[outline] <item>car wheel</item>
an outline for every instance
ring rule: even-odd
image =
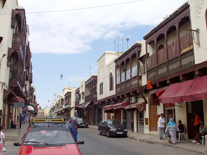
[[[100,128],[99,130],[99,135],[102,135]]]
[[[110,133],[111,132],[107,131],[107,137],[110,137]]]

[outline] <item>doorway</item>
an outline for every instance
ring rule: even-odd
[[[187,109],[187,125],[188,135],[188,139],[194,139],[195,137],[194,132],[194,128],[193,123],[194,125],[194,117],[193,112],[195,111],[199,116],[202,120],[204,120],[203,111],[203,102],[202,100],[198,100],[200,101],[188,102],[186,103]]]
[[[141,112],[137,110],[138,116],[138,132],[140,133],[144,133],[144,115],[143,111]]]

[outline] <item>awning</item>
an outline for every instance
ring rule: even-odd
[[[190,89],[182,98],[184,102],[193,101],[201,100],[206,99],[207,99],[207,76],[204,76],[196,79],[195,80],[191,88]]]
[[[113,105],[113,110],[122,109],[123,109],[128,105],[130,105],[130,102],[121,102],[123,103],[118,103]]]
[[[143,103],[139,103],[131,104],[125,107],[126,110],[132,110],[135,109],[133,110],[137,109],[141,112],[144,110],[146,110],[146,102],[141,102]]]
[[[16,96],[12,97],[9,101],[10,102],[25,102],[23,98]]]
[[[152,90],[148,93],[151,95],[156,93],[162,90],[166,90],[169,86],[167,86],[157,89]]]
[[[90,100],[89,102],[87,102],[78,107],[79,108],[87,108],[88,106],[91,102]]]
[[[79,104],[74,107],[77,108],[78,108],[84,104],[84,103],[80,104]]]
[[[104,112],[107,113],[113,113],[113,103],[112,105],[108,105],[104,107]]]
[[[182,97],[190,88],[190,87],[193,83],[194,79],[186,81],[173,84],[170,85],[159,98],[161,103],[178,103],[183,102]]]

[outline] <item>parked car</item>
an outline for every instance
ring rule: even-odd
[[[88,126],[88,125],[87,121],[83,118],[78,118],[77,116],[76,120],[77,124],[77,127],[83,127],[87,128]]]
[[[104,134],[108,137],[113,136],[125,136],[126,138],[127,134],[127,129],[120,121],[116,120],[102,120],[98,125],[99,136],[100,135]]]

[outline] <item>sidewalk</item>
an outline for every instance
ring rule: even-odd
[[[165,140],[161,140],[155,135],[150,135],[146,134],[136,133],[129,131],[128,132],[128,137],[137,141],[138,142],[143,142],[148,143],[161,145],[171,147],[183,149],[194,152],[202,153],[203,154],[207,154],[207,146],[203,145],[197,145],[191,142],[191,140],[185,140],[177,141],[179,142],[175,145],[171,144],[167,141],[167,137],[166,136]],[[92,129],[98,130],[98,126],[91,125],[87,126]]]
[[[15,129],[9,129],[3,130],[3,131],[5,135],[5,140],[8,141],[14,141],[19,142],[22,138],[26,132],[27,130],[28,124],[22,124],[21,126],[20,133],[20,137],[19,135],[19,131],[18,127]]]

